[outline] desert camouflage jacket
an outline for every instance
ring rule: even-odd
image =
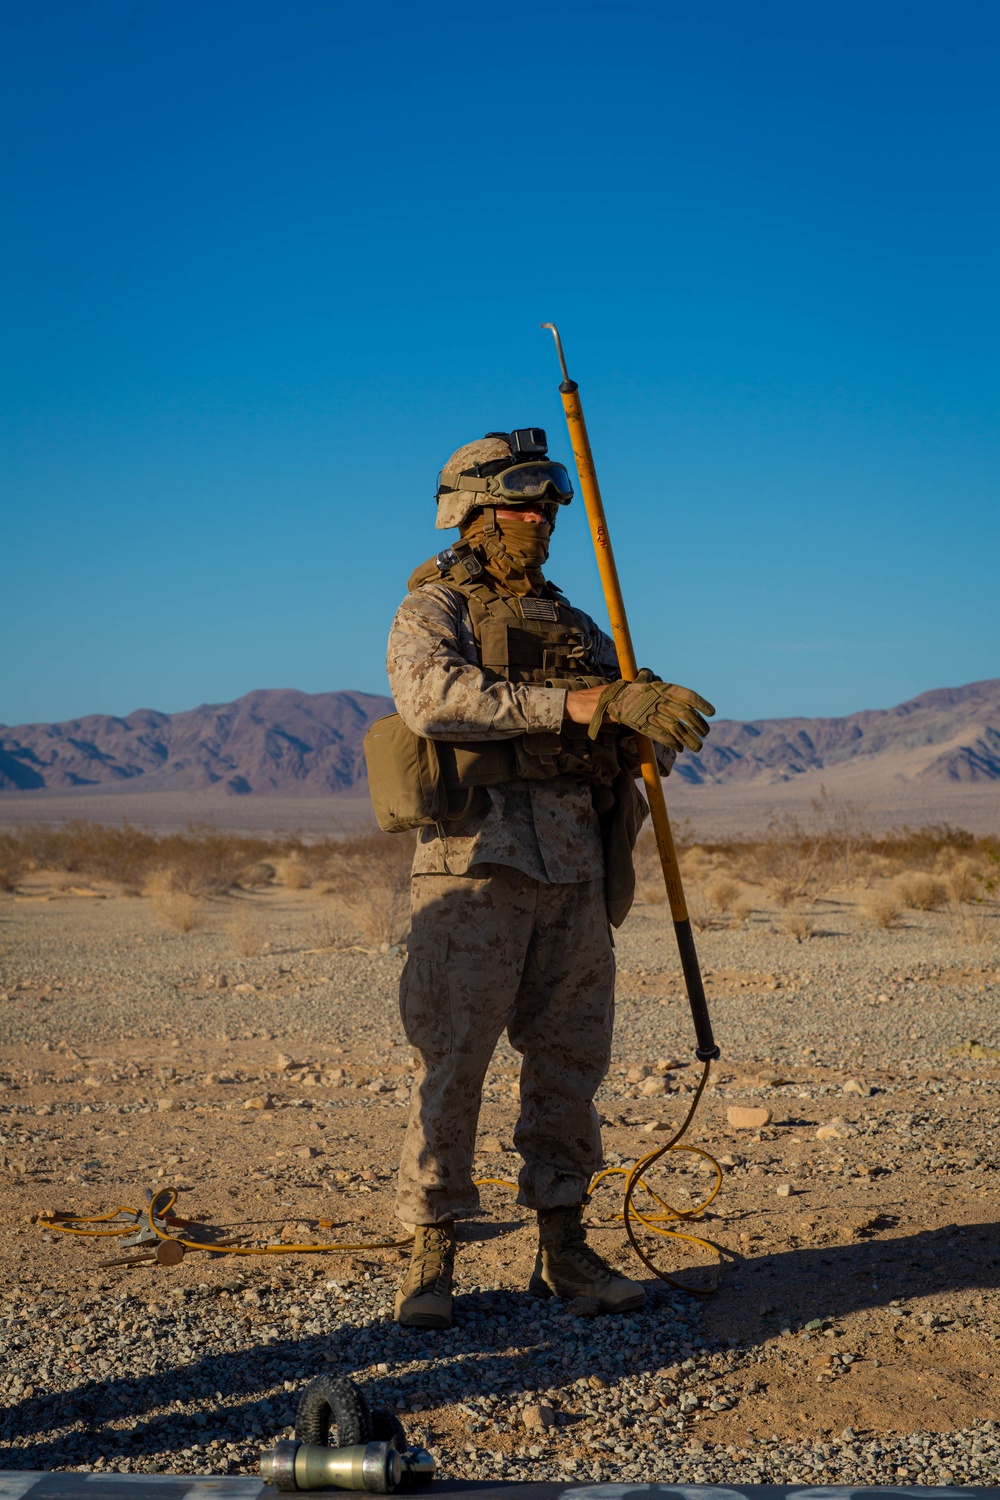
[[[462,594],[442,584],[428,583],[408,594],[397,612],[389,638],[387,669],[397,711],[412,731],[429,738],[475,741],[512,738],[525,733],[560,730],[564,716],[565,690],[494,679],[480,668],[470,616]],[[600,833],[588,783],[561,777],[553,781],[513,781],[487,789],[488,807],[460,821],[421,831],[413,872],[464,874],[474,865],[491,863],[513,867],[544,883],[571,883],[598,879],[605,873]],[[585,612],[573,611],[600,668],[613,681],[619,674],[614,644]]]

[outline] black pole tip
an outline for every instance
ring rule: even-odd
[[[560,393],[565,394],[575,393],[578,389],[578,383],[571,379],[568,379],[560,384],[559,389]]]
[[[709,1048],[695,1048],[695,1057],[702,1062],[707,1062],[717,1060],[721,1055],[721,1050],[717,1044]]]

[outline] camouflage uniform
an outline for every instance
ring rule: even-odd
[[[530,1209],[578,1205],[601,1158],[600,1132],[592,1101],[609,1064],[613,1014],[614,952],[604,899],[602,846],[589,783],[562,776],[552,781],[514,781],[485,789],[481,806],[463,821],[421,829],[412,882],[412,925],[399,998],[404,1031],[420,1059],[399,1175],[398,1212],[405,1223],[431,1225],[476,1212],[479,1194],[472,1184],[472,1162],[483,1078],[498,1039],[506,1026],[511,1045],[522,1054],[520,1118],[514,1140],[524,1159],[518,1200]],[[496,679],[481,670],[467,606],[460,593],[429,583],[406,596],[389,635],[388,670],[397,711],[412,730],[433,739],[484,741],[562,727],[565,691]],[[619,676],[614,646],[587,615],[574,611],[608,680]]]

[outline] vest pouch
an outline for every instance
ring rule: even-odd
[[[435,742],[412,732],[398,714],[393,713],[375,720],[364,736],[363,746],[368,772],[370,796],[379,828],[385,832],[405,831],[438,823],[448,816],[448,795]]]
[[[363,745],[368,771],[370,796],[378,825],[385,832],[403,831],[460,820],[477,809],[482,795],[478,789],[508,782],[517,775],[513,750],[508,742],[449,742],[419,736],[395,712],[374,721],[365,735]]]
[[[547,780],[564,772],[560,762],[564,746],[562,736],[554,731],[540,731],[519,736],[512,743],[515,765],[514,776],[527,780]]]
[[[469,742],[437,741],[435,746],[444,782],[452,796],[453,807],[462,801],[454,795],[456,791],[499,785],[515,778],[517,774],[514,751],[511,741]],[[465,814],[452,812],[452,817]]]

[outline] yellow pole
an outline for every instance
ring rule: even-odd
[[[560,335],[554,324],[540,325],[553,331],[564,380],[559,388],[615,645],[622,678],[633,681],[638,671],[603,503],[577,385],[568,375]],[[704,1062],[720,1056],[713,1034],[660,774],[650,739],[636,734],[645,789],[698,1042],[696,1054]]]

